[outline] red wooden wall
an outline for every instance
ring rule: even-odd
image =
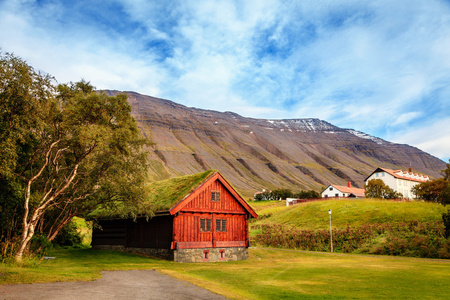
[[[243,247],[247,246],[248,236],[248,231],[247,212],[218,179],[202,186],[200,191],[194,195],[194,197],[182,208],[174,219],[173,230],[173,238],[176,243],[177,248],[229,247]],[[211,219],[211,231],[207,232],[202,232],[200,228],[200,219]],[[216,219],[226,220],[226,232],[219,231],[216,227]],[[220,192],[220,201],[211,201],[211,192]]]

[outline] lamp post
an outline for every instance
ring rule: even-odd
[[[333,252],[333,247],[332,234],[331,219],[332,210],[330,208],[329,210],[328,213],[329,211],[330,221],[330,234],[331,248],[331,252]]]

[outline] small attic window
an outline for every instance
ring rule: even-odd
[[[212,191],[211,194],[211,201],[216,201],[216,202],[220,201],[220,192],[218,191]]]
[[[330,187],[329,190],[332,191],[333,189],[333,187]]]

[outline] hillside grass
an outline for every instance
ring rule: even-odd
[[[445,207],[439,204],[433,203],[415,201],[407,202],[397,202],[388,200],[370,199],[358,199],[352,200],[343,199],[339,200],[330,200],[302,203],[287,207],[284,201],[268,201],[252,202],[251,204],[261,218],[252,222],[251,225],[285,225],[301,229],[329,229],[329,215],[328,210],[332,209],[332,228],[343,228],[348,226],[355,227],[370,223],[399,223],[413,220],[421,222],[433,222],[442,220],[442,214],[446,211]]]
[[[210,290],[232,299],[411,299],[448,299],[448,291],[450,287],[450,261],[409,258],[395,258],[383,256],[366,256],[304,252],[265,248],[267,249],[250,249],[250,259],[245,261],[218,263],[201,263],[183,264],[145,257],[117,251],[106,251],[87,249],[76,249],[54,250],[48,254],[58,257],[48,262],[38,262],[34,266],[25,268],[12,265],[0,265],[0,284],[92,280],[100,278],[102,270],[122,270],[153,269]]]
[[[399,202],[387,200],[369,199],[331,199],[297,204],[286,208],[284,201],[271,201],[255,203],[254,207],[259,215],[259,219],[250,221],[250,238],[252,245],[290,249],[318,251],[331,251],[330,230],[330,216],[327,210],[332,209],[332,222],[334,251],[342,253],[370,254],[450,259],[450,240],[445,238],[442,215],[447,209],[440,204],[415,201],[409,202]]]

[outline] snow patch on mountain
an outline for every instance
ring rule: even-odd
[[[362,132],[351,129],[349,129],[346,131],[358,137],[365,139],[371,140],[376,143],[380,145],[381,145],[387,142],[381,139],[367,134]]]
[[[309,118],[305,119],[298,119],[276,120],[267,120],[273,127],[280,128],[286,128],[290,131],[294,130],[299,131],[299,130],[304,132],[313,131],[335,131],[339,130],[339,128],[327,122],[314,118]]]

